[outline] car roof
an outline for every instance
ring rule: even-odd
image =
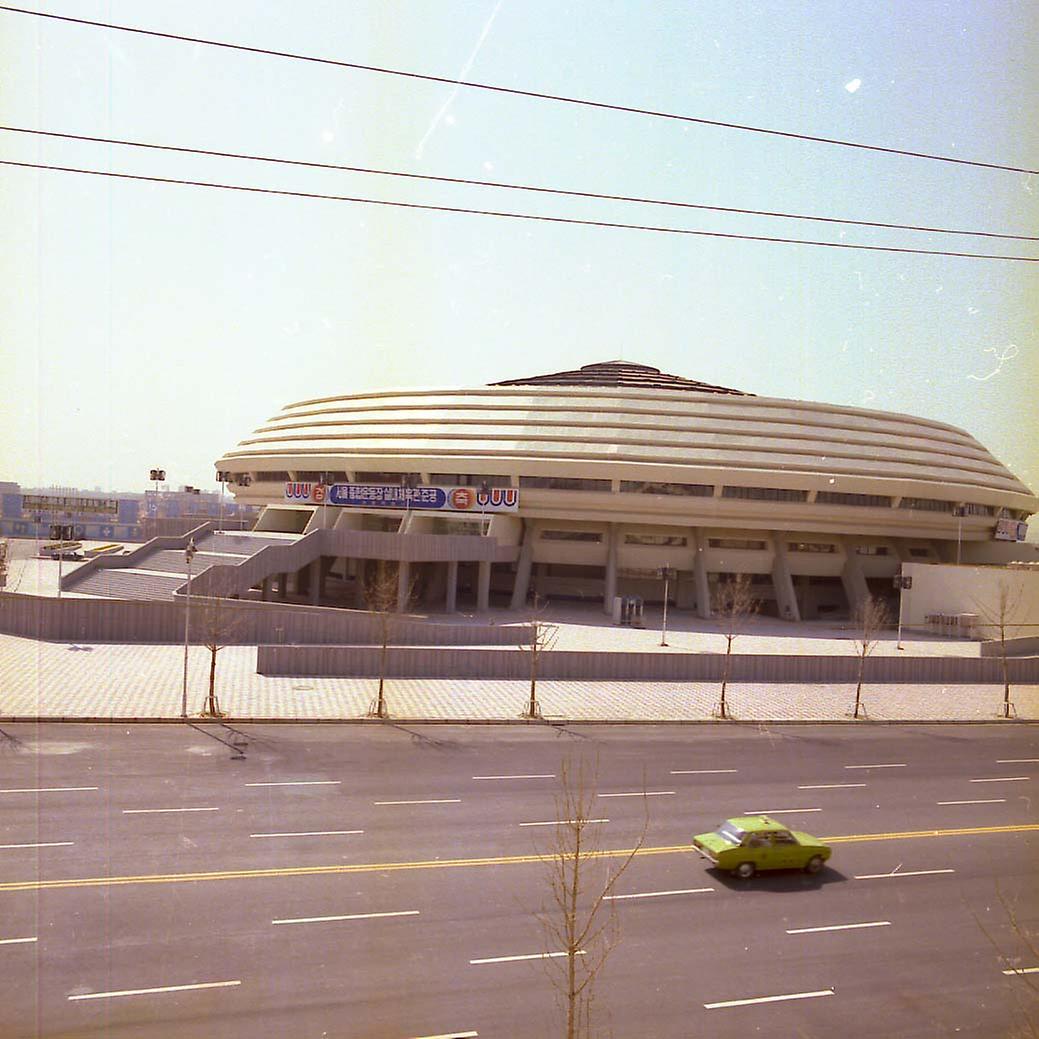
[[[737,817],[727,820],[730,824],[746,832],[759,832],[781,830],[788,830],[787,826],[765,815],[756,815],[752,816]]]

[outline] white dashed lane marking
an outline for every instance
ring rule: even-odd
[[[868,785],[865,783],[836,783],[834,784],[826,784],[804,785],[799,786],[796,788],[800,790],[823,789],[852,788],[863,788]]]
[[[284,781],[254,782],[246,783],[245,787],[274,787],[297,786],[313,786],[340,785],[342,781],[337,780],[335,781]]]
[[[1026,776],[1017,776],[1013,777],[1004,777],[982,778],[970,779],[969,782],[974,783],[1007,782],[1028,781],[1032,777]]]
[[[438,799],[416,800],[377,801],[372,804],[378,806],[411,805],[440,804],[448,804],[461,803],[461,798],[457,799]]]
[[[22,937],[16,938],[0,939],[0,945],[31,943],[36,943],[38,939],[34,936],[32,937]]]
[[[108,991],[73,995],[67,997],[69,1001],[74,1001],[143,995],[238,986],[242,984],[240,980],[201,983],[138,989]]]
[[[0,794],[40,793],[57,792],[90,791],[96,791],[100,788],[96,786],[78,786],[76,787],[31,788],[22,788],[0,789]]]
[[[555,779],[555,774],[518,774],[516,775],[502,775],[476,776],[470,777],[474,780],[516,780],[539,779]]]
[[[846,769],[852,770],[859,769],[890,768],[896,768],[907,767],[907,763],[882,763],[878,764],[856,764],[842,766]]]
[[[624,792],[602,793],[595,795],[600,798],[623,797],[631,797],[670,796],[675,795],[676,791],[637,791],[633,792]]]
[[[675,775],[698,775],[721,774],[733,774],[739,771],[736,769],[703,769],[701,770],[671,770],[670,774]]]
[[[734,1007],[782,1001],[803,999],[827,996],[831,996],[835,993],[831,989],[813,991],[728,1001],[702,1004],[705,1009],[710,1009]]]
[[[796,934],[814,933],[868,928],[883,927],[890,926],[890,921],[873,921],[847,924],[791,929],[787,929],[786,933],[791,935]]]
[[[17,849],[73,846],[74,842],[51,842],[29,843],[7,844],[0,845],[0,849]]]
[[[864,875],[855,875],[853,879],[875,879],[905,877],[945,874],[952,874],[956,869],[949,868],[942,869],[911,871],[898,871],[887,873]]]
[[[347,831],[314,831],[292,832],[258,833],[250,834],[250,838],[270,838],[301,837],[335,835],[356,835],[363,834],[365,830],[351,830]]]
[[[144,809],[128,810],[122,810],[122,814],[165,814],[180,813],[203,812],[214,812],[220,809],[217,807],[185,807],[182,808]]]
[[[472,965],[549,959],[567,956],[567,952],[549,952],[544,953],[495,957],[477,959],[473,959],[468,962]],[[574,955],[585,955],[585,950],[577,950]]]
[[[937,802],[936,804],[941,806],[956,805],[969,805],[980,804],[1003,803],[1007,802],[1005,798],[998,798],[994,799],[957,800]]]
[[[573,825],[577,820],[551,820],[553,821],[523,822],[517,824],[522,827],[553,826],[560,825]],[[610,819],[601,818],[599,819],[586,819],[582,821],[585,824],[602,824],[609,823]]]
[[[603,896],[603,900],[622,900],[659,897],[677,895],[712,892],[716,889],[709,887],[702,888],[668,890],[660,891],[636,893]]]
[[[333,915],[307,918],[297,918],[275,919],[271,921],[272,925],[280,925],[362,920],[410,916],[419,915],[420,911],[414,910],[407,911],[381,912],[362,914]]]

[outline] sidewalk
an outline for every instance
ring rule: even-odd
[[[176,646],[48,643],[0,635],[0,718],[147,720],[180,717],[184,648]],[[217,692],[223,710],[238,720],[351,720],[364,718],[377,691],[377,679],[264,677],[256,674],[256,647],[226,647],[218,653]],[[547,720],[662,722],[712,721],[720,690],[718,683],[545,681],[537,683],[537,695]],[[516,721],[527,704],[528,681],[386,679],[386,698],[390,716],[397,721]],[[863,702],[872,721],[995,721],[1001,714],[1003,691],[1000,686],[864,686]],[[730,684],[727,693],[730,715],[739,721],[850,721],[855,686],[774,684],[758,685]],[[190,713],[199,713],[208,688],[209,652],[203,647],[191,647],[188,681]],[[1011,694],[1019,719],[1039,720],[1039,686],[1012,687]]]

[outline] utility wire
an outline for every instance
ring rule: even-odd
[[[1039,241],[1039,236],[850,219],[795,213],[703,204],[673,200],[564,189],[523,184],[432,175],[285,158],[281,157],[196,148],[0,125],[0,131],[185,154],[227,158],[299,167],[349,172],[449,184],[495,188],[560,196],[664,206],[715,212],[878,228],[1025,241]]]
[[[271,49],[74,17],[4,5],[0,5],[2,11],[146,36],[269,56],[277,57],[466,88],[573,105],[749,132],[808,142],[812,142],[988,169],[1039,175],[1039,170],[839,139],[692,116],[638,107],[484,83]]]
[[[22,168],[55,171],[132,181],[200,187],[266,195],[347,202],[403,209],[482,216],[558,224],[633,230],[709,238],[816,246],[835,249],[1031,262],[1039,262],[1039,257],[995,254],[982,254],[944,250],[829,242],[759,235],[741,234],[662,226],[540,215],[452,206],[425,204],[349,196],[268,188],[213,182],[141,175],[0,159],[0,165]]]

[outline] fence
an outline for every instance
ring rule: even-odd
[[[725,663],[724,654],[601,653],[577,651],[541,651],[536,672],[541,679],[572,680],[687,681],[721,682]],[[522,649],[454,648],[397,645],[388,649],[385,677],[522,679],[530,677],[530,655]],[[372,677],[380,674],[380,653],[370,646],[289,646],[268,645],[258,648],[257,671],[265,675]],[[1000,660],[959,657],[870,657],[866,662],[863,681],[875,684],[1003,684]],[[729,682],[854,684],[858,679],[858,657],[756,654],[730,656]],[[1008,660],[1011,683],[1039,683],[1039,658]]]
[[[181,643],[184,638],[185,602],[42,597],[8,593],[0,597],[0,632],[42,640],[155,644]],[[191,596],[191,639],[201,643],[216,625],[211,604],[219,601],[220,645],[377,643],[381,641],[381,616],[361,611],[236,600],[215,600]],[[390,641],[421,645],[519,646],[530,640],[530,630],[527,625],[441,624],[413,616],[388,614]]]

